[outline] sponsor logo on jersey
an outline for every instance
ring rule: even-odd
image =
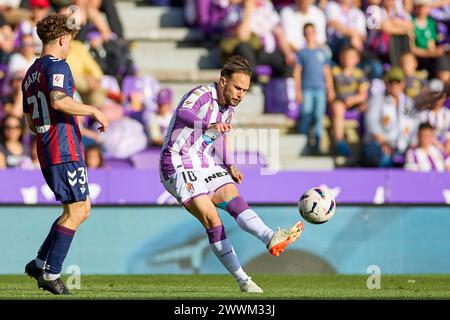
[[[62,74],[54,74],[53,77],[53,82],[52,80],[53,86],[61,87],[62,89],[64,86],[64,75]]]
[[[228,175],[228,172],[224,171],[225,172],[218,172],[205,178],[205,182],[207,183],[216,178],[222,177]]]

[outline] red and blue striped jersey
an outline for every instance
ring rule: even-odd
[[[81,140],[81,134],[76,117],[56,110],[52,106],[50,96],[50,91],[60,91],[66,93],[67,96],[72,97],[75,90],[75,85],[73,77],[69,67],[65,60],[61,60],[49,55],[46,55],[36,60],[28,70],[22,83],[23,103],[23,109],[25,113],[30,113],[37,130],[37,152],[41,167],[42,168],[52,165],[66,162],[83,160],[83,152]]]

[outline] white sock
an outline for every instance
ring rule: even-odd
[[[45,261],[38,258],[35,258],[35,262],[36,266],[40,269],[44,269],[45,267]]]
[[[263,242],[267,246],[271,240],[275,232],[267,226],[256,213],[251,209],[247,209],[238,215],[236,221],[241,228],[245,231],[253,235]]]
[[[46,280],[51,281],[55,280],[60,277],[60,274],[53,274],[45,272],[44,271],[43,278]]]
[[[239,284],[241,284],[248,280],[248,276],[243,270],[236,254],[233,247],[228,239],[225,239],[217,242],[210,243],[211,248],[222,264],[234,277]]]

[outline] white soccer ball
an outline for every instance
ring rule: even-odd
[[[321,224],[326,222],[332,218],[335,212],[336,207],[336,203],[334,198],[327,189],[320,187],[316,187],[308,190],[302,195],[299,201],[298,206],[299,212],[302,217],[308,222],[314,224]]]

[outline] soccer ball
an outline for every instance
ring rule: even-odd
[[[302,217],[308,222],[314,224],[321,224],[326,222],[332,218],[335,212],[336,207],[336,203],[334,198],[327,189],[320,187],[316,187],[308,190],[302,195],[299,201],[298,206],[299,212]]]

